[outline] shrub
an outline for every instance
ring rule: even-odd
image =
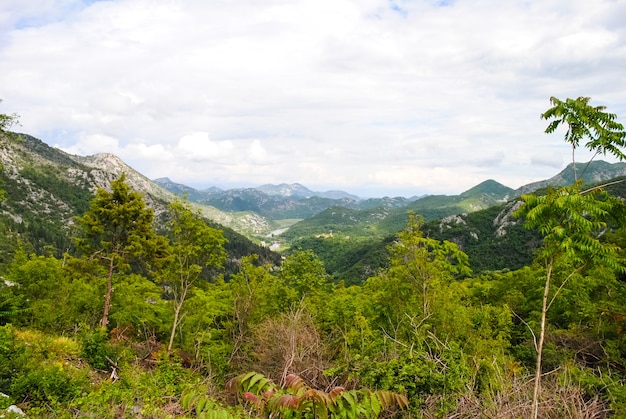
[[[38,405],[48,404],[53,406],[59,403],[67,402],[81,393],[82,388],[88,384],[86,374],[79,370],[69,368],[65,368],[56,364],[51,365],[40,366],[16,377],[11,384],[11,393],[17,400],[26,400]]]
[[[106,329],[102,328],[98,328],[96,329],[86,329],[80,332],[78,336],[81,347],[81,357],[87,361],[92,368],[100,370],[107,370],[110,366],[110,360],[113,360],[116,356],[114,348],[108,343],[108,335]]]

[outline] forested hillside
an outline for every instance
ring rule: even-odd
[[[624,179],[615,179],[602,188],[575,177],[572,183],[548,188],[479,211],[450,214],[468,195],[441,207],[447,217],[426,217],[415,208],[394,218],[373,209],[362,211],[332,206],[312,220],[327,228],[320,237],[312,236],[316,224],[303,222],[290,232],[301,245],[279,258],[208,220],[191,203],[180,198],[167,201],[140,189],[134,175],[97,169],[28,138],[20,140],[6,132],[6,123],[0,131],[5,195],[2,218],[4,263],[0,268],[0,407],[4,414],[57,418],[92,417],[316,418],[591,417],[626,417],[626,283]],[[553,107],[542,116],[551,123],[568,123],[563,114],[583,115],[591,125],[578,139],[565,138],[576,149],[580,143],[625,161],[626,131],[602,108],[589,107],[586,98],[563,101],[553,98]],[[484,188],[477,188],[483,200],[493,199]],[[390,235],[383,228],[397,224],[403,224]],[[501,263],[501,270],[486,268]]]
[[[483,210],[450,216],[425,222],[422,227],[423,235],[438,240],[446,240],[454,243],[468,255],[470,265],[475,274],[506,269],[513,270],[529,265],[532,261],[534,253],[541,243],[541,237],[537,232],[524,228],[523,221],[511,215],[519,203],[515,200],[509,203],[497,205]],[[311,235],[293,240],[293,249],[309,249],[314,251],[324,263],[329,273],[336,279],[340,279],[349,284],[361,284],[374,273],[389,266],[389,254],[387,248],[396,239],[394,234],[380,235],[368,239],[361,236],[346,236],[335,234],[331,235]],[[404,215],[403,220],[408,219],[408,215]]]
[[[394,232],[399,231],[406,223],[410,211],[421,199],[402,211],[378,209],[363,211],[335,208],[327,210],[309,219],[297,223],[284,234],[284,238],[291,243],[291,249],[312,250],[320,257],[331,275],[350,284],[361,284],[373,273],[388,266],[387,246],[394,240]],[[487,208],[466,212],[457,207],[449,207],[451,214],[436,219],[430,211],[418,209],[414,211],[425,219],[423,231],[426,236],[440,240],[452,241],[469,256],[470,265],[476,274],[492,271],[518,269],[531,263],[535,252],[541,244],[541,236],[535,231],[525,229],[522,219],[513,216],[514,211],[520,203],[519,196],[506,203],[496,202]],[[589,189],[602,187],[613,196],[626,200],[626,183],[623,176],[596,183],[590,183],[585,187]],[[557,187],[563,174],[573,173],[571,164],[558,176],[553,178]],[[590,171],[589,178],[605,178]],[[605,161],[591,167],[607,168]],[[436,213],[441,214],[445,209],[437,207]],[[587,164],[577,164],[581,169]],[[619,172],[619,166],[611,166]],[[546,187],[538,192],[545,193]]]

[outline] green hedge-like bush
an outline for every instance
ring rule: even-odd
[[[40,366],[17,376],[12,382],[10,391],[14,398],[21,400],[26,400],[36,405],[41,405],[45,404],[52,405],[69,401],[80,394],[82,389],[89,384],[86,375],[82,371],[64,367],[60,365],[52,364],[54,365]]]
[[[115,350],[113,348],[108,342],[108,334],[106,330],[102,328],[96,329],[88,329],[81,331],[78,337],[81,347],[81,357],[85,359],[93,369],[104,370],[109,369],[110,365],[109,359],[114,360],[116,356]]]

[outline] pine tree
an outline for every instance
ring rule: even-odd
[[[90,208],[79,220],[82,236],[76,239],[77,246],[84,256],[97,262],[106,269],[106,290],[104,296],[103,314],[100,324],[103,328],[108,326],[111,307],[111,299],[114,289],[113,283],[116,273],[122,273],[130,271],[132,262],[138,262],[148,267],[158,254],[165,249],[164,238],[156,235],[153,225],[154,215],[153,209],[148,208],[141,194],[132,190],[126,182],[125,173],[120,178],[111,182],[111,191],[100,188],[91,202]]]

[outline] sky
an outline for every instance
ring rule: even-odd
[[[626,0],[109,0],[1,0],[0,13],[0,113],[19,114],[20,126],[13,128],[73,154],[113,153],[151,179],[163,177],[200,189],[215,186],[226,188],[297,182],[317,191],[342,190],[365,197],[460,193],[489,178],[513,188],[554,176],[571,161],[571,150],[563,140],[563,130],[547,136],[541,114],[550,107],[550,98],[592,97],[591,105],[603,105],[626,124]],[[591,156],[580,149],[576,160],[587,161]]]

